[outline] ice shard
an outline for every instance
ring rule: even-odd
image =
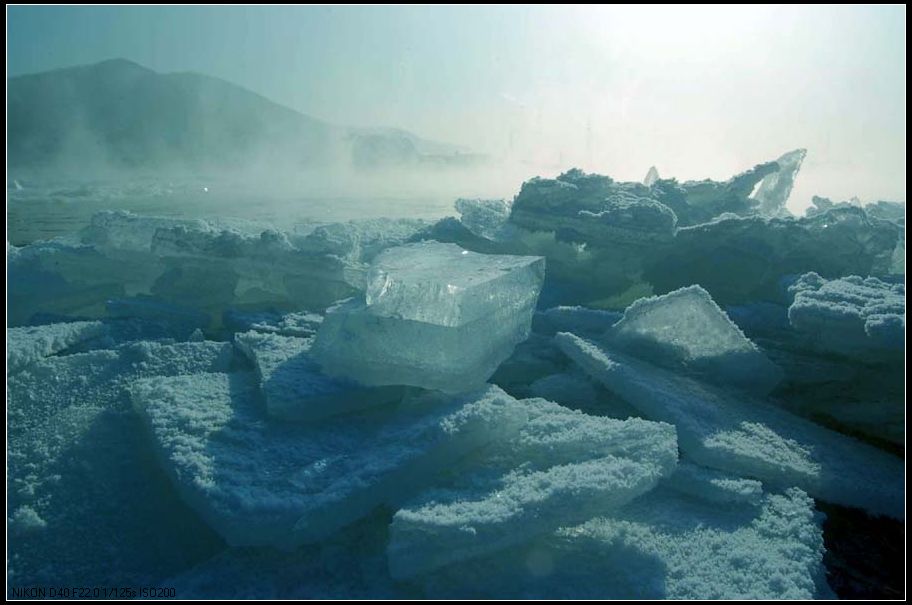
[[[654,363],[689,373],[694,373],[711,382],[766,394],[782,379],[782,371],[758,349],[716,304],[705,290],[696,285],[676,290],[659,297],[642,298],[627,308],[623,317],[607,331],[604,337],[611,346],[650,360]]]
[[[903,465],[901,460],[881,450],[803,419],[765,402],[726,392],[623,355],[606,351],[592,343],[568,333],[560,333],[555,337],[562,350],[589,374],[652,419],[673,423],[678,431],[680,447],[691,459],[702,465],[761,480],[773,487],[797,486],[820,499],[902,519],[904,515]]]
[[[776,160],[779,170],[764,177],[751,197],[759,203],[758,212],[765,216],[780,216],[787,212],[786,205],[794,185],[795,180],[807,153],[807,149],[797,149],[783,155]]]

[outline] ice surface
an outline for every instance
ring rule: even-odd
[[[622,318],[622,314],[618,312],[590,308],[578,306],[560,306],[537,312],[533,319],[533,329],[543,334],[552,335],[561,330],[583,335],[602,336],[618,321]]]
[[[265,333],[273,333],[285,336],[310,337],[315,335],[323,319],[322,315],[305,311],[284,314],[266,311],[256,312],[247,312],[235,309],[229,309],[223,313],[222,322],[226,329],[232,332],[240,332],[253,331]]]
[[[126,390],[130,383],[139,378],[175,372],[226,371],[232,362],[231,344],[206,342],[168,345],[140,343],[70,355],[63,354],[38,360],[8,378],[7,408],[8,430],[7,502],[12,519],[8,558],[9,581],[18,585],[78,585],[89,577],[96,581],[130,585],[152,582],[210,556],[221,542],[176,496],[149,455]]]
[[[762,480],[774,487],[798,486],[814,496],[834,503],[862,508],[872,513],[904,518],[903,464],[901,460],[852,438],[821,427],[764,402],[729,393],[619,354],[605,351],[592,343],[568,333],[560,333],[555,337],[562,350],[588,373],[653,419],[674,423],[682,451],[698,464]]]
[[[786,206],[798,172],[807,153],[807,149],[798,149],[787,153],[776,160],[779,170],[764,177],[751,197],[759,202],[758,213],[767,216],[780,216],[783,212],[787,213]]]
[[[448,399],[434,398],[404,404],[392,412],[347,417],[338,421],[295,426],[270,422],[261,415],[256,396],[257,381],[252,373],[200,374],[137,381],[131,388],[135,404],[151,434],[157,453],[185,500],[232,545],[269,545],[285,548],[321,539],[363,516],[382,503],[398,502],[434,479],[440,467],[493,440],[507,438],[525,421],[524,411],[511,397],[493,387],[469,396]]]
[[[606,340],[614,347],[667,367],[697,374],[709,381],[767,394],[782,379],[782,372],[743,333],[716,304],[703,288],[693,285],[659,297],[641,298],[626,309],[622,319],[612,326],[605,335]]]
[[[827,280],[812,272],[802,276],[788,289],[795,297],[788,311],[789,321],[795,329],[806,336],[812,347],[845,355],[867,362],[886,356],[901,357],[904,349],[905,315],[904,284],[889,284],[878,279],[855,276]]]
[[[460,198],[455,201],[455,208],[460,215],[460,222],[474,235],[491,240],[497,240],[509,237],[507,222],[510,216],[512,203],[499,199],[488,200],[484,199],[466,199]]]
[[[713,503],[727,504],[732,503],[760,504],[763,494],[763,488],[761,482],[751,479],[742,478],[719,471],[698,466],[688,462],[680,461],[673,474],[663,482],[664,486],[672,490]]]
[[[615,241],[645,244],[670,240],[674,235],[677,218],[671,209],[651,198],[648,187],[638,183],[618,183],[606,176],[584,173],[579,170],[571,170],[553,180],[537,178],[524,183],[512,206],[510,221],[516,225],[530,230],[556,232],[558,238],[565,241],[594,244]]]
[[[421,230],[428,226],[426,221],[414,219],[389,219],[382,218],[351,221],[343,223],[334,223],[317,227],[303,238],[296,239],[292,242],[301,250],[308,253],[332,256],[352,262],[365,263],[370,262],[381,250],[403,244]]]
[[[541,399],[523,400],[530,419],[516,438],[497,447],[487,456],[475,461],[482,470],[474,474],[464,473],[457,488],[431,491],[409,506],[398,511],[393,518],[389,548],[390,568],[394,577],[403,578],[430,571],[445,565],[530,540],[565,523],[578,522],[616,508],[654,487],[660,478],[671,473],[678,458],[674,429],[668,425],[636,419],[624,421],[589,416]]]
[[[478,388],[529,334],[531,319],[543,278],[544,260],[537,257],[496,256],[467,252],[454,245],[428,242],[390,249],[378,256],[371,268],[365,301],[351,300],[329,310],[316,337],[313,348],[314,357],[328,374],[346,376],[367,385],[409,385],[454,392]]]
[[[324,375],[309,353],[313,339],[251,331],[235,335],[235,345],[254,364],[265,400],[267,412],[272,417],[293,420],[313,420],[401,400],[403,393],[402,388],[392,387],[369,388],[347,379],[332,378]]]
[[[7,328],[7,375],[16,373],[31,363],[59,352],[73,345],[86,340],[102,336],[105,331],[104,325],[97,321],[61,323],[29,327]]]
[[[790,489],[781,494],[763,494],[757,503],[720,503],[695,499],[660,486],[619,509],[576,526],[566,526],[540,540],[490,556],[456,565],[421,579],[426,595],[431,598],[622,599],[726,599],[833,598],[824,578],[822,561],[823,543],[819,514],[814,511],[813,501],[798,489]]]
[[[660,293],[696,283],[709,292],[717,303],[725,306],[764,301],[787,303],[787,294],[781,284],[782,277],[813,271],[828,278],[850,275],[887,276],[893,271],[893,253],[902,236],[902,228],[895,224],[871,218],[860,208],[833,209],[808,219],[750,217],[720,221],[679,229],[673,246],[649,262],[642,276]]]

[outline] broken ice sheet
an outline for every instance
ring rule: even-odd
[[[502,442],[468,462],[455,486],[444,490],[431,490],[394,514],[389,547],[390,569],[394,577],[406,578],[529,540],[564,523],[579,522],[618,507],[655,486],[659,479],[671,473],[678,458],[674,428],[665,424],[636,419],[623,421],[586,415],[542,399],[521,400],[530,418],[514,439]]]
[[[8,377],[8,431],[7,502],[11,516],[8,572],[11,584],[33,585],[61,583],[75,585],[89,577],[101,583],[147,583],[199,561],[221,545],[221,541],[178,499],[150,456],[127,394],[127,386],[138,378],[177,372],[225,371],[232,362],[232,347],[227,343],[181,343],[170,345],[140,342],[114,348],[39,359]]]
[[[265,400],[267,412],[272,417],[293,420],[313,420],[397,401],[403,397],[403,387],[381,387],[369,388],[345,378],[334,378],[324,375],[310,354],[312,339],[251,331],[235,335],[235,345],[254,364]]]
[[[795,297],[788,311],[788,318],[793,328],[804,336],[813,348],[833,352],[867,362],[893,357],[900,360],[904,349],[905,315],[905,293],[903,284],[891,284],[878,279],[855,276],[827,280],[812,272],[802,276],[788,289]]]
[[[716,304],[704,289],[694,285],[657,297],[641,298],[626,309],[623,317],[607,331],[604,337],[611,346],[667,367],[687,373],[694,373],[711,382],[745,389],[764,394],[773,389],[782,377],[782,371],[756,347]]]
[[[509,438],[526,419],[523,409],[496,387],[456,398],[435,395],[402,403],[393,409],[350,415],[335,421],[292,425],[267,420],[258,407],[256,377],[249,371],[229,374],[207,373],[136,381],[132,388],[133,402],[149,432],[160,460],[187,503],[232,545],[269,545],[285,549],[321,539],[372,511],[377,505],[399,501],[434,480],[442,467],[490,441]]]
[[[747,396],[727,392],[617,353],[604,350],[592,343],[568,333],[560,333],[555,337],[561,349],[587,373],[639,409],[649,418],[674,423],[682,451],[699,464],[762,480],[770,486],[781,487],[797,486],[820,499],[902,519],[904,515],[903,462],[896,457],[852,438],[819,426],[760,400],[751,400]]]
[[[82,341],[101,336],[105,331],[105,327],[101,322],[95,321],[59,323],[38,326],[11,328],[7,328],[7,368],[8,374],[15,373],[30,364],[40,359],[54,354]]]
[[[463,250],[456,245],[425,242],[390,249],[378,256],[371,267],[364,301],[351,300],[329,310],[317,334],[313,348],[314,357],[329,375],[348,377],[367,385],[408,385],[457,393],[479,387],[529,334],[532,315],[544,276],[544,259],[537,257],[483,255]]]

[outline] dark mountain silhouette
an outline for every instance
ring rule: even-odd
[[[102,166],[118,169],[237,169],[258,164],[291,169],[341,164],[364,170],[392,165],[461,165],[478,161],[478,157],[450,145],[426,141],[406,131],[390,129],[356,129],[333,125],[283,106],[243,88],[220,79],[194,73],[159,73],[127,60],[117,59],[89,65],[8,78],[8,166],[19,169],[87,169]]]

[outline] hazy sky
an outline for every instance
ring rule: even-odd
[[[557,7],[8,7],[7,69],[10,76],[123,56],[159,71],[197,71],[230,80],[298,110],[339,124],[404,127],[425,137],[462,144],[493,155],[528,162],[529,173],[550,175],[572,166],[639,181],[654,163],[662,176],[723,178],[797,147],[808,147],[809,155],[789,206],[797,210],[807,205],[812,194],[846,198],[905,200],[905,6],[885,7],[628,8]]]

